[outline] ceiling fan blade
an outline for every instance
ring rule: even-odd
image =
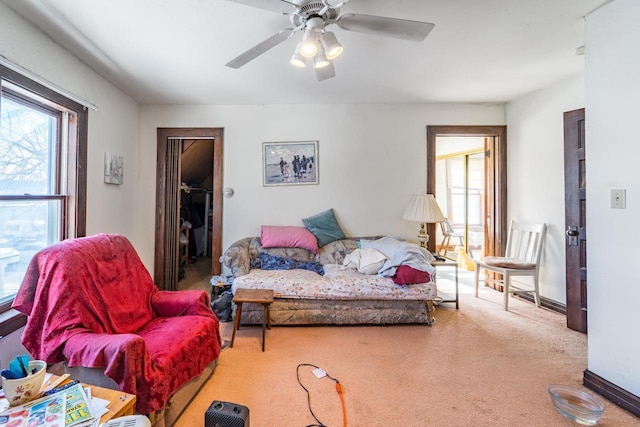
[[[332,61],[329,61],[329,65],[325,67],[321,68],[315,68],[317,79],[319,81],[321,81],[329,79],[335,77],[335,69]]]
[[[343,15],[338,18],[337,23],[339,27],[345,30],[379,35],[414,41],[423,41],[435,25],[431,23],[370,15],[349,13]]]
[[[262,54],[286,40],[294,33],[294,29],[288,28],[282,30],[236,57],[224,65],[233,68],[239,68]]]
[[[297,9],[297,5],[292,2],[284,0],[228,0],[233,2],[266,10],[283,14],[287,14],[294,13]]]

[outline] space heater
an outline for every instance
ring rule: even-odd
[[[249,410],[247,407],[234,403],[215,400],[206,411],[204,415],[204,427],[249,427]]]

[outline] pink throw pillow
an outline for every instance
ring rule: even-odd
[[[306,249],[314,253],[318,253],[318,245],[316,237],[308,230],[304,227],[286,226],[267,226],[263,225],[261,228],[261,244],[263,248],[278,247],[294,247]]]

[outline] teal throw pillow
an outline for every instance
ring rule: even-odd
[[[337,240],[341,240],[346,238],[335,217],[333,208],[308,218],[302,219],[304,225],[316,238],[318,242],[318,246],[321,247]]]

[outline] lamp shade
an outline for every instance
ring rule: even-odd
[[[446,219],[440,209],[433,195],[431,194],[420,194],[418,195],[414,195],[411,201],[404,211],[403,218],[404,220],[422,223],[433,223],[444,222]]]

